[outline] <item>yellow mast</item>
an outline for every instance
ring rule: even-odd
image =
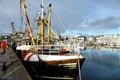
[[[52,8],[52,4],[49,4],[48,11],[48,21],[43,18],[44,16],[44,10],[43,3],[42,1],[42,6],[43,10],[42,8],[42,14],[43,14],[41,19],[38,19],[38,21],[41,25],[41,29],[42,35],[41,33],[42,37],[42,45],[44,46],[44,38],[45,34],[44,31],[45,33],[44,28],[44,24],[47,24],[48,30],[48,36],[47,34],[48,38],[48,45],[50,45],[52,43],[50,42],[51,36],[56,36],[60,41],[63,46],[68,50],[69,50],[65,44],[61,41],[59,37],[54,31],[51,27],[51,16]],[[54,34],[49,33],[52,31]],[[43,36],[43,34],[44,34],[44,35]],[[43,47],[43,48],[44,48],[45,47]]]
[[[48,45],[50,45],[50,41],[51,35],[50,31],[51,21],[51,17],[52,7],[51,6],[53,5],[49,4],[48,13]]]
[[[40,38],[41,34],[39,30],[38,29],[39,32],[37,34],[37,42],[36,42],[38,46],[39,39],[40,41],[41,39]],[[41,20],[40,16],[37,21],[38,21],[38,26],[40,26]]]
[[[34,40],[32,33],[32,29],[31,28],[30,23],[26,9],[26,7],[24,3],[24,0],[20,0],[20,4],[22,5],[24,12],[26,20],[27,26],[30,36],[30,37],[32,41],[32,43],[34,47],[34,51],[36,51],[36,48]]]
[[[42,40],[41,38],[42,42],[42,50],[44,50],[44,43],[45,37],[44,39],[45,35],[45,30],[44,26],[45,22],[44,15],[44,2],[42,0],[42,6],[41,4],[42,11],[41,24],[41,33],[42,37],[41,35]],[[42,52],[43,54],[43,51]]]
[[[44,50],[45,40],[45,34],[46,36],[45,31],[45,24],[47,24],[48,28],[48,36],[47,34],[48,38],[48,45],[50,45],[50,36],[51,36],[50,32],[51,18],[51,5],[50,3],[48,10],[49,8],[48,13],[48,22],[45,18],[44,20],[44,4],[43,0],[42,1],[42,5],[41,6],[42,10],[41,14],[42,12],[41,19],[39,16],[38,23],[41,25],[39,25],[41,29],[41,34],[37,34],[40,35],[37,37],[41,36],[41,40],[42,50]]]

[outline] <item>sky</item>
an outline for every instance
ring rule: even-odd
[[[72,33],[70,34],[77,35],[94,35],[115,34],[119,34],[120,32],[120,0],[44,0],[45,6],[46,6],[50,3],[52,3],[52,16],[54,16],[56,17],[52,17],[53,23],[52,21],[52,26],[56,26],[57,27],[56,29],[60,31],[63,34]],[[0,0],[0,34],[5,34],[12,33],[11,22],[14,22],[14,24],[16,31],[18,30],[24,30],[25,24],[25,18],[22,22],[22,18],[20,17],[24,16],[22,9],[20,6],[19,0]],[[41,0],[25,0],[25,3],[27,7],[28,14],[31,24],[31,26],[34,26],[35,24],[35,18],[41,11],[40,7],[41,3]],[[37,27],[32,27],[34,29]],[[22,29],[21,28],[22,26]]]

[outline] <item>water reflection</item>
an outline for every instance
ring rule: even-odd
[[[83,65],[82,70],[82,80],[120,80],[120,74],[119,76],[120,72],[120,51],[119,49],[115,49],[101,48],[87,48],[86,50],[82,51],[83,56],[86,58],[86,59]]]

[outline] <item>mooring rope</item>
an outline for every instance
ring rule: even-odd
[[[81,79],[81,75],[80,64],[80,60],[78,56],[78,63],[79,75],[79,80],[83,80]]]

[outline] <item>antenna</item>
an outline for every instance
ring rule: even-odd
[[[44,19],[44,0],[41,0],[42,2],[41,6],[42,10],[41,20],[42,19]]]

